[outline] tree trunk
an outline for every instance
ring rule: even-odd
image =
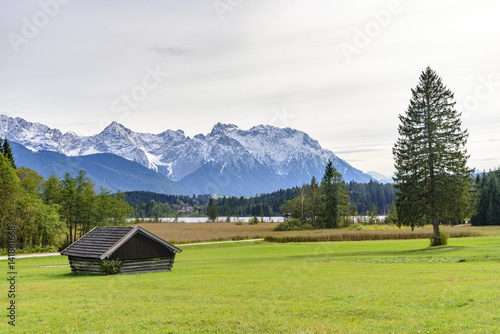
[[[77,223],[75,222],[74,230],[74,234],[73,241],[71,242],[75,242],[77,239]]]
[[[72,244],[72,226],[70,222],[69,227],[69,234],[67,234],[67,238],[68,246]]]
[[[439,230],[439,221],[437,217],[436,216],[433,220],[434,241],[434,246],[438,246],[441,245],[441,242]]]

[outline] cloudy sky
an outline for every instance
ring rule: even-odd
[[[188,136],[209,132],[216,122],[233,123],[245,130],[261,123],[295,128],[306,132],[324,146],[359,169],[389,174],[393,171],[392,147],[397,138],[398,115],[405,112],[411,94],[409,90],[417,85],[420,73],[428,66],[432,67],[454,93],[458,108],[463,112],[463,125],[470,133],[468,145],[471,167],[488,170],[500,166],[500,2],[496,0],[345,1],[333,0],[248,0],[118,1],[46,0],[26,1],[0,0],[0,113],[83,135],[96,134],[114,120],[138,132],[160,133],[167,129],[183,129]]]

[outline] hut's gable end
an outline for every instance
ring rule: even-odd
[[[111,259],[132,260],[137,259],[170,258],[171,258],[176,254],[172,250],[139,232],[136,233],[129,239],[111,254],[107,257]]]

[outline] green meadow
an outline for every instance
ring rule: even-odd
[[[447,246],[430,249],[428,239],[343,242],[288,243],[248,242],[185,246],[177,258],[172,272],[105,276],[77,276],[71,274],[66,257],[16,259],[16,333],[26,333],[496,333],[500,322],[500,235],[452,239]],[[14,331],[4,314],[0,332]],[[4,312],[8,306],[7,284],[2,284]],[[0,261],[4,274],[7,278],[7,261]]]

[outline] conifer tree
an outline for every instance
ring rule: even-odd
[[[344,181],[341,174],[337,171],[330,160],[329,160],[325,169],[325,173],[320,184],[320,190],[322,195],[319,216],[317,221],[316,228],[337,228],[343,216],[346,214],[348,205],[348,198]]]
[[[218,215],[217,202],[212,199],[210,199],[209,210],[209,220],[213,222],[218,219]]]
[[[428,66],[421,74],[417,87],[411,90],[412,97],[405,115],[400,115],[399,136],[393,150],[396,171],[394,179],[397,196],[396,202],[399,225],[417,226],[432,223],[434,231],[434,245],[440,245],[439,224],[444,219],[451,219],[459,221],[465,218],[470,212],[471,180],[472,170],[466,166],[469,157],[465,148],[468,136],[467,130],[461,130],[460,113],[456,111],[453,93],[443,84],[441,78]]]
[[[318,210],[320,201],[319,186],[315,177],[313,176],[310,184],[307,188],[307,206],[306,215],[310,220],[313,226],[314,226],[315,220]]]
[[[13,168],[17,168],[15,164],[15,162],[13,154],[9,143],[7,139],[4,139],[2,145],[2,153],[10,162]]]

